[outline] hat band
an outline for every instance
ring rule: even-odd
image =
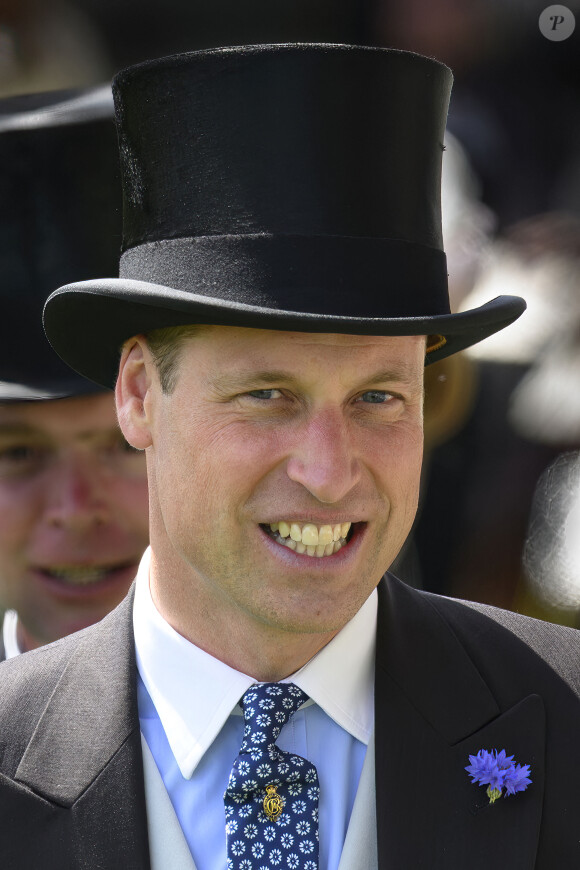
[[[250,235],[228,235],[167,239],[142,244],[126,251],[120,260],[120,278],[140,280],[216,299],[276,310],[347,317],[425,317],[449,313],[446,258],[443,251],[414,243],[393,239],[358,237],[254,234]]]

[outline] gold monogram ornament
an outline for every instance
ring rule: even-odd
[[[268,785],[266,788],[266,795],[263,802],[264,811],[269,821],[276,822],[282,813],[284,802],[281,796],[277,792],[277,785]]]

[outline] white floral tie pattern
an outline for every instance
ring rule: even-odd
[[[283,727],[309,697],[294,684],[276,683],[263,683],[252,686],[241,699],[245,724],[243,740],[239,754],[235,761],[224,797],[226,821],[227,855],[227,870],[318,870],[318,808],[319,786],[316,768],[304,758],[281,750],[275,743]],[[264,806],[268,786],[275,786],[273,793],[283,801],[281,813],[275,821],[267,815]]]

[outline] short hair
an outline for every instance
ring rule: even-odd
[[[162,391],[167,394],[171,394],[175,387],[178,367],[182,349],[186,340],[194,336],[203,326],[194,323],[182,326],[168,327],[156,329],[144,334],[158,372]]]

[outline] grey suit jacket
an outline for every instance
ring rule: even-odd
[[[562,870],[580,867],[580,791],[574,778],[580,767],[580,633],[486,608],[472,606],[409,589],[391,576],[380,587],[376,679],[376,771],[378,856],[380,870],[489,870],[490,866],[520,870]],[[130,596],[100,624],[0,666],[0,866],[18,870],[148,870],[149,861]],[[533,784],[525,792],[488,805],[484,789],[472,784],[463,767],[478,749],[504,748],[520,762],[531,764]]]

